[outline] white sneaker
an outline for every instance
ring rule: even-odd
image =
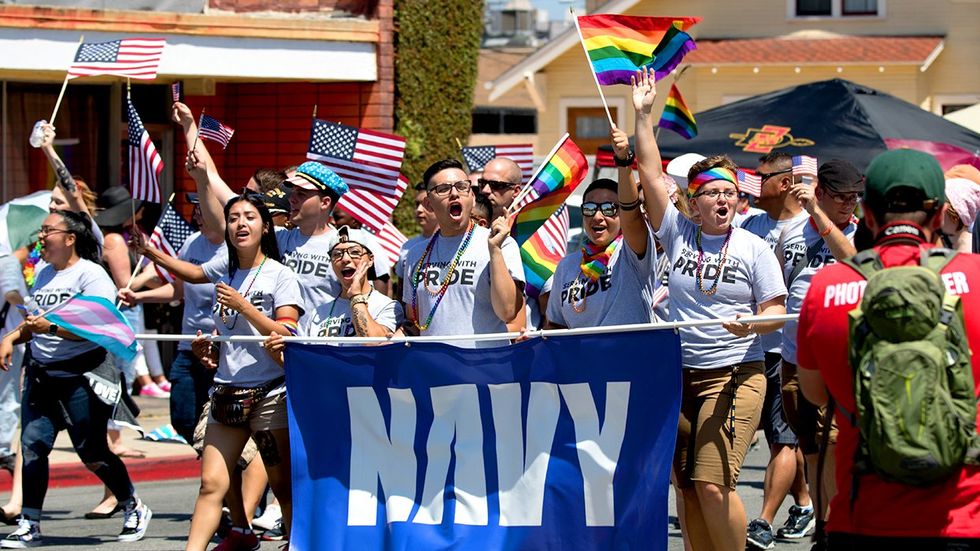
[[[282,519],[281,508],[277,505],[268,505],[261,516],[253,519],[252,526],[264,530],[271,530]]]
[[[30,520],[22,516],[18,520],[18,528],[1,541],[0,539],[0,548],[16,549],[31,548],[42,545],[42,540],[38,521]]]
[[[134,542],[143,539],[148,528],[149,522],[152,517],[152,511],[138,498],[134,497],[130,503],[124,510],[124,521],[123,528],[118,537],[118,540],[124,542]]]

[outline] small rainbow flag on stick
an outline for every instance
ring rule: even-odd
[[[685,31],[701,20],[696,17],[641,17],[610,14],[579,16],[577,22],[582,42],[599,85],[630,84],[630,79],[640,68],[648,66],[656,70],[658,79],[673,70],[686,53],[695,47],[693,41]]]
[[[675,84],[672,84],[671,88],[667,97],[663,113],[657,126],[675,131],[686,139],[691,139],[697,135],[697,125],[693,115],[684,100]]]
[[[528,240],[559,208],[585,177],[588,171],[588,163],[579,147],[570,138],[566,132],[547,158],[546,162],[540,167],[529,183],[515,198],[513,203],[519,210],[516,220],[513,225],[512,233],[519,246]]]
[[[562,204],[557,211],[528,239],[521,245],[520,249],[526,282],[525,291],[529,297],[537,299],[546,281],[553,275],[560,260],[565,256],[567,245],[569,229],[569,214],[567,204]]]

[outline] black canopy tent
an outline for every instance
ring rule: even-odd
[[[814,156],[821,162],[834,158],[846,159],[861,168],[866,167],[873,157],[887,149],[884,139],[918,140],[950,144],[972,153],[980,149],[980,135],[898,98],[846,80],[834,79],[784,89],[742,100],[695,114],[699,134],[689,141],[667,129],[659,131],[658,142],[664,159],[671,159],[685,153],[694,152],[706,155],[727,154],[740,166],[754,169],[760,156],[772,151]],[[612,147],[607,145],[600,148],[598,158],[611,158]]]

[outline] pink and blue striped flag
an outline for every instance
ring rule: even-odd
[[[138,351],[138,346],[133,328],[112,302],[106,298],[79,294],[71,298],[60,306],[44,314],[45,318],[77,336],[93,342],[126,361],[133,361]]]

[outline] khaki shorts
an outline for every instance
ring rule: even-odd
[[[211,401],[209,400],[205,403],[200,417],[194,431],[194,437],[193,448],[197,451],[199,455],[203,453],[205,439],[207,427],[211,419],[210,412]],[[238,461],[238,465],[243,469],[249,465],[258,452],[257,447],[253,439],[249,438],[242,452]]]
[[[804,455],[810,455],[818,453],[822,442],[825,423],[825,407],[818,407],[805,399],[799,386],[798,369],[794,364],[783,361],[781,371],[781,386],[782,404],[786,421],[797,435],[800,449]],[[832,415],[829,439],[829,444],[836,444],[838,431],[835,419]]]
[[[694,481],[706,482],[735,489],[742,464],[760,420],[766,389],[766,380],[763,362],[748,362],[726,368],[706,370],[685,369],[683,375],[683,393],[673,467],[678,488],[690,488]],[[734,432],[732,428],[732,392],[735,388]]]

